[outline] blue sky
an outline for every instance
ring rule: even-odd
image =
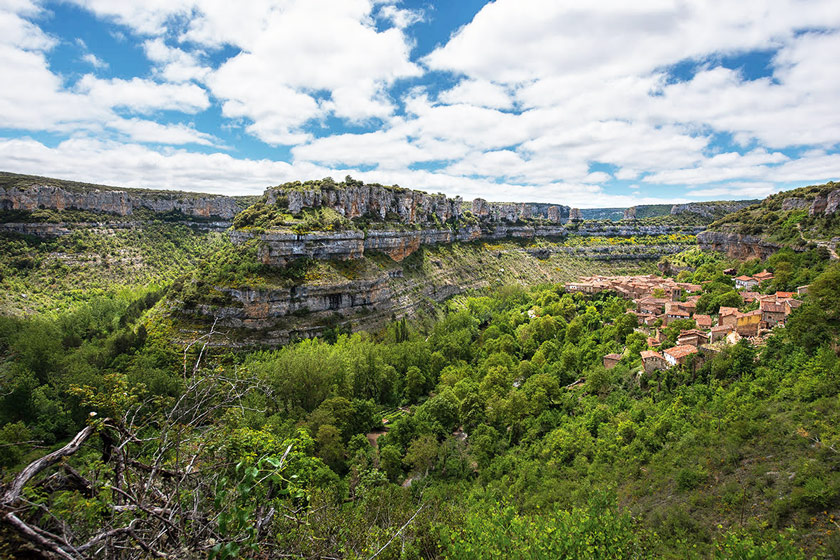
[[[782,189],[840,179],[840,4],[834,0],[719,1],[675,0],[576,2],[564,0],[463,0],[439,2],[378,0],[251,0],[245,4],[212,0],[148,0],[144,2],[0,0],[0,59],[4,68],[4,86],[0,90],[0,169],[117,185],[252,195],[284,181],[348,176],[472,199],[548,201],[582,207],[609,207],[645,203],[761,197]]]

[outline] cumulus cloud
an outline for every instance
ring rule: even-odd
[[[83,77],[76,85],[76,90],[87,97],[94,104],[104,107],[122,107],[137,113],[148,113],[160,110],[171,110],[187,113],[194,113],[208,108],[210,104],[208,97],[203,89],[193,84],[165,84],[139,78],[129,80],[117,79],[101,79],[89,74]]]
[[[752,196],[840,177],[840,113],[835,109],[840,95],[840,5],[834,0],[725,1],[721,0],[655,0],[582,3],[569,0],[497,0],[486,4],[473,19],[429,52],[418,54],[414,36],[435,13],[423,14],[392,0],[254,0],[240,4],[215,0],[150,0],[146,2],[72,0],[142,47],[152,69],[145,75],[109,77],[97,54],[85,51],[97,72],[75,80],[50,68],[50,54],[59,39],[43,32],[36,23],[43,12],[36,2],[13,0],[0,6],[0,57],[4,62],[4,88],[0,88],[0,126],[23,131],[47,131],[66,135],[67,141],[54,149],[32,141],[4,144],[3,162],[21,164],[13,150],[20,150],[48,167],[51,157],[76,174],[69,150],[78,148],[88,166],[97,158],[109,165],[125,165],[155,180],[205,178],[210,169],[231,189],[237,180],[219,166],[236,168],[243,185],[346,174],[370,180],[472,197],[559,202],[581,206],[618,206],[646,201]],[[263,154],[278,146],[289,146],[289,161],[276,162],[155,147],[196,145],[221,148],[245,134],[265,144]],[[739,68],[759,50],[768,62],[760,78]],[[221,133],[211,135],[196,124],[215,120]],[[165,177],[146,169],[150,160],[167,171]],[[615,195],[617,183],[627,195]]]

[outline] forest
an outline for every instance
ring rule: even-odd
[[[720,305],[745,307],[724,269],[735,265],[742,274],[769,268],[777,274],[767,291],[812,284],[802,306],[759,347],[744,339],[696,367],[676,367],[651,374],[641,373],[639,353],[648,347],[628,301],[608,292],[592,296],[566,293],[561,285],[505,286],[449,299],[435,318],[395,319],[382,331],[331,334],[273,349],[226,349],[213,345],[214,330],[198,335],[183,349],[155,319],[173,287],[123,287],[36,314],[0,317],[0,464],[3,480],[0,558],[488,558],[832,558],[840,555],[837,517],[840,513],[840,358],[840,267],[819,250],[781,251],[767,260],[738,263],[693,248],[660,264],[681,281],[704,283],[698,309],[714,314]],[[601,359],[607,353],[623,353],[617,368],[606,370]],[[665,329],[668,346],[685,324]],[[218,275],[226,260],[209,260]]]

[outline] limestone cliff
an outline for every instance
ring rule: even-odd
[[[840,233],[835,215],[840,207],[840,185],[830,182],[825,184],[803,187],[770,195],[759,203],[743,208],[716,221],[698,239],[701,248],[719,250],[737,258],[765,257],[784,246],[799,251],[818,246],[833,247],[833,241]]]
[[[758,201],[752,200],[744,200],[742,201],[699,202],[673,205],[670,211],[670,215],[689,214],[695,214],[707,219],[712,220],[717,219],[751,205]]]
[[[462,201],[460,197],[450,199],[442,194],[428,194],[420,191],[379,185],[367,185],[351,180],[350,182],[338,184],[323,181],[300,184],[284,185],[267,189],[265,194],[266,204],[284,206],[292,214],[298,214],[304,209],[331,208],[347,219],[373,217],[382,220],[398,221],[405,224],[419,224],[432,223],[436,217],[441,223],[460,218]]]
[[[340,184],[327,181],[313,181],[301,184],[295,183],[269,188],[265,194],[266,204],[284,207],[292,214],[299,214],[303,209],[331,208],[347,219],[367,217],[413,225],[422,225],[460,220],[463,213],[463,202],[460,197],[448,198],[442,194],[433,194],[392,186],[372,185],[350,180]],[[505,222],[512,223],[531,220],[541,220],[558,224],[569,216],[569,208],[563,205],[540,203],[509,203],[489,202],[478,197],[471,202],[470,209],[472,215],[482,222]]]
[[[541,219],[557,225],[569,217],[570,208],[564,205],[541,203],[509,203],[489,202],[481,198],[477,198],[472,201],[471,208],[471,213],[481,221],[490,222],[515,222],[536,219]]]
[[[17,210],[32,211],[40,209],[62,210],[69,209],[129,216],[139,209],[144,208],[156,213],[180,212],[186,216],[197,218],[218,218],[230,220],[242,209],[233,197],[173,191],[155,191],[139,189],[124,189],[8,173],[0,173],[0,210]]]
[[[781,245],[770,242],[757,236],[734,233],[711,231],[707,230],[697,234],[697,242],[699,247],[704,250],[715,251],[726,253],[728,257],[744,260],[752,258],[766,258],[781,248]]]
[[[289,231],[258,232],[246,230],[233,230],[230,237],[234,244],[241,245],[253,239],[258,239],[260,248],[259,256],[264,264],[281,267],[293,260],[304,257],[319,259],[333,259],[342,260],[357,259],[372,251],[382,252],[399,262],[422,247],[483,240],[492,241],[511,239],[561,238],[571,234],[587,237],[620,237],[665,235],[678,232],[695,234],[703,229],[702,227],[678,228],[667,226],[639,226],[594,224],[588,225],[579,225],[570,230],[563,226],[541,225],[511,225],[501,224],[464,226],[459,228],[429,228],[412,230],[394,229],[311,232],[300,234]]]
[[[401,261],[366,257],[349,261],[311,261],[304,281],[273,283],[269,277],[259,279],[251,285],[215,286],[215,290],[225,295],[229,302],[220,304],[200,304],[187,309],[179,309],[174,305],[171,317],[176,330],[207,329],[215,319],[217,330],[227,334],[212,343],[225,346],[276,345],[296,339],[322,335],[327,328],[338,327],[353,330],[371,330],[382,326],[394,318],[433,312],[437,303],[459,294],[496,285],[532,285],[538,283],[568,281],[588,273],[654,272],[656,262],[662,255],[675,253],[686,249],[687,244],[570,246],[547,244],[532,247],[510,242],[487,244],[460,244],[429,246],[422,248]]]

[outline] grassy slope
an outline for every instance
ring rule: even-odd
[[[795,247],[803,247],[809,242],[825,242],[840,234],[840,215],[836,213],[831,216],[808,216],[808,208],[816,196],[825,194],[840,187],[837,182],[804,187],[771,195],[759,203],[719,219],[710,226],[711,230],[760,236],[772,242]],[[799,209],[783,210],[784,200],[798,198],[804,200],[808,206]]]
[[[164,284],[193,267],[199,258],[218,247],[223,241],[223,234],[205,232],[174,223],[150,223],[132,229],[108,230],[76,230],[68,236],[47,239],[11,234],[0,234],[0,314],[24,314],[65,309],[104,293],[154,284]]]

